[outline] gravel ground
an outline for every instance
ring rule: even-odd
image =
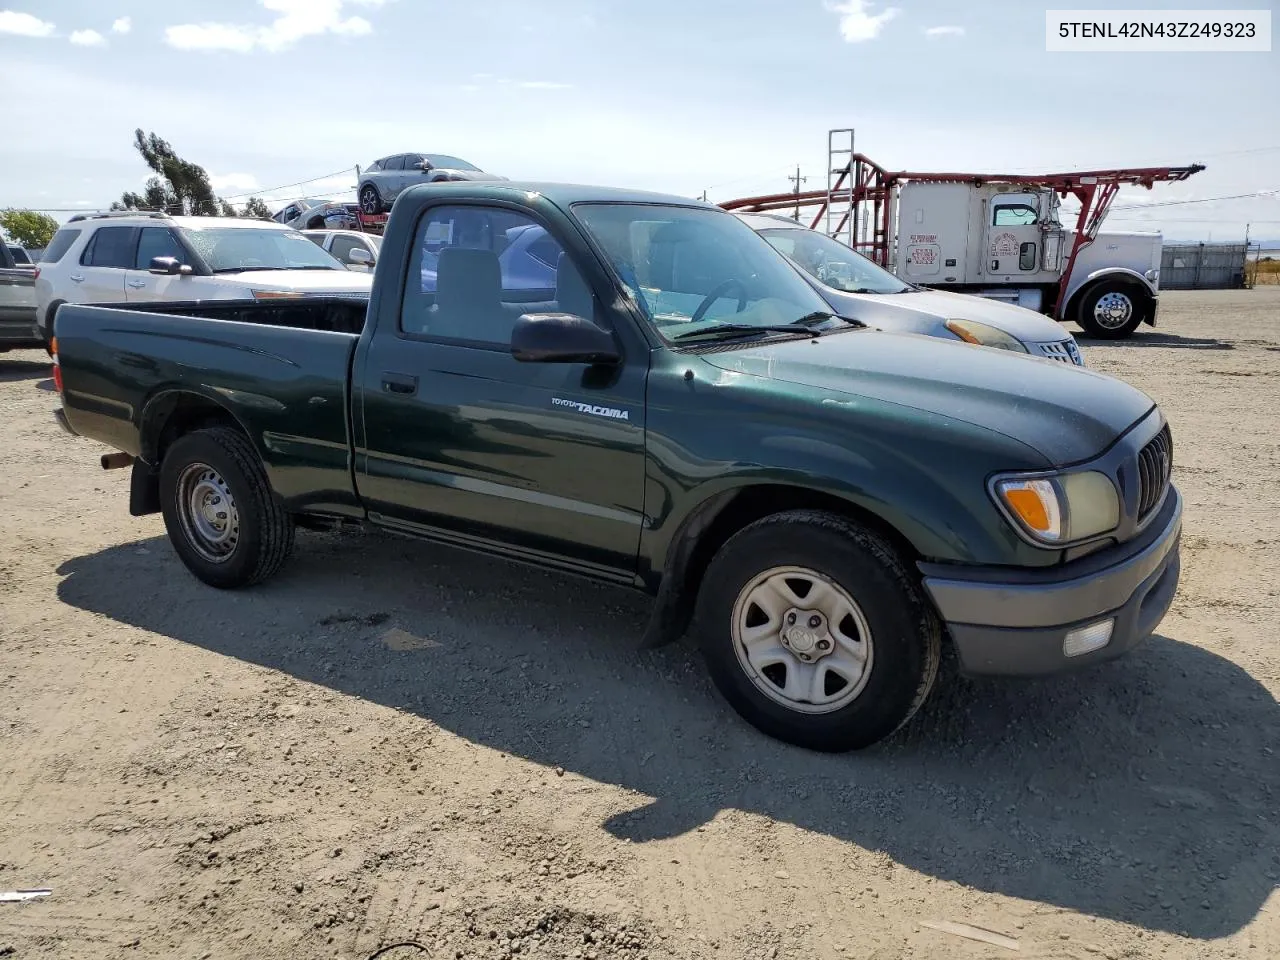
[[[380,534],[304,535],[286,572],[263,588],[228,595],[201,586],[179,566],[158,519],[127,516],[127,471],[101,472],[98,445],[59,434],[43,355],[10,353],[0,360],[0,544],[0,890],[52,887],[45,900],[0,904],[0,955],[27,958],[368,958],[382,946],[416,939],[436,957],[715,958],[1280,957],[1280,654],[1280,582],[1274,552],[1280,543],[1280,288],[1254,291],[1166,294],[1159,328],[1117,345],[1083,344],[1092,367],[1131,380],[1162,403],[1175,428],[1175,478],[1187,498],[1183,587],[1159,634],[1122,661],[1061,679],[1030,682],[970,681],[946,674],[920,716],[894,740],[858,755],[816,756],[760,737],[718,700],[688,644],[638,653],[647,604],[632,594]],[[425,954],[402,946],[381,956],[405,960]]]

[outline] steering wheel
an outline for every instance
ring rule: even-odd
[[[737,313],[745,311],[748,295],[744,282],[731,278],[719,284],[709,292],[692,315],[689,322],[694,323],[699,322],[712,305],[726,293],[736,288],[739,293]]]

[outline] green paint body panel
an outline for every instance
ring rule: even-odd
[[[1153,410],[1149,397],[1115,379],[1064,364],[921,337],[854,329],[808,338],[672,349],[638,316],[571,211],[574,203],[595,201],[703,205],[680,198],[590,187],[480,182],[424,185],[406,190],[394,204],[367,308],[332,301],[148,306],[142,310],[66,305],[56,318],[66,418],[75,431],[153,462],[164,419],[174,408],[223,410],[253,439],[278,494],[296,512],[345,516],[657,591],[681,526],[700,509],[750,485],[787,485],[839,498],[891,525],[925,562],[1039,569],[1063,563],[1062,552],[1033,547],[1018,536],[989,499],[986,483],[994,472],[1058,467],[1097,456]],[[616,368],[516,362],[510,354],[403,337],[398,321],[415,231],[424,211],[437,203],[502,205],[522,211],[548,227],[595,292],[624,359]],[[412,397],[383,389],[387,374],[417,377]],[[594,416],[553,399],[626,412],[626,419]]]

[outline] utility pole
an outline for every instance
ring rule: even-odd
[[[705,188],[701,195],[700,199],[704,202],[708,202],[708,192]]]
[[[795,175],[786,178],[794,183],[794,192],[796,195],[796,204],[793,219],[799,223],[800,217],[800,206],[799,202],[800,184],[807,181],[807,177],[802,177],[800,173],[800,168],[797,164]]]

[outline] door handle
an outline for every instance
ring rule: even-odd
[[[83,275],[70,275],[69,279],[77,283],[83,282],[84,278],[85,279]]]
[[[385,392],[407,395],[416,393],[418,382],[418,377],[390,372],[384,372],[382,376],[382,387]]]
[[[127,283],[132,288],[144,288],[147,286],[147,282],[144,280],[132,280]]]

